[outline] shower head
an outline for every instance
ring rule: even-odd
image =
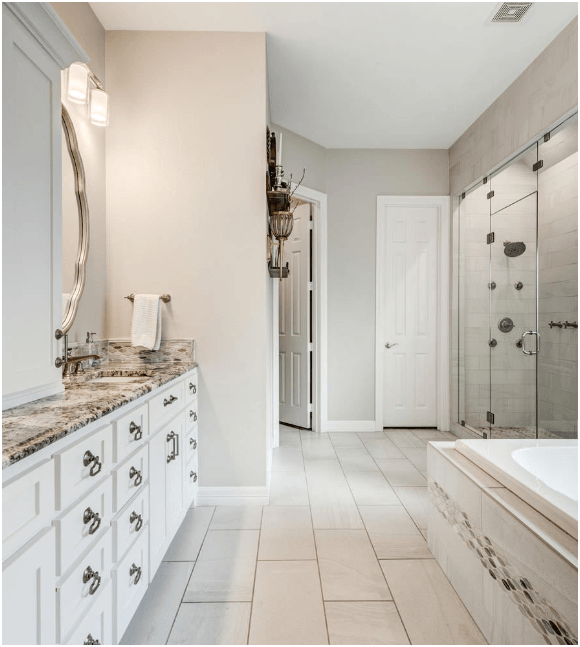
[[[516,257],[524,253],[526,249],[525,243],[521,242],[513,242],[505,241],[504,244],[504,254],[509,257]]]

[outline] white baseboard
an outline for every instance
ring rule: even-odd
[[[269,505],[269,487],[199,487],[196,498],[196,506],[242,505]]]
[[[32,388],[2,396],[2,410],[3,410],[24,404],[59,393],[64,392],[64,386],[60,380],[55,383]]]
[[[356,421],[332,421],[328,420],[326,426],[326,431],[331,432],[372,432],[376,431],[376,423],[374,420]]]

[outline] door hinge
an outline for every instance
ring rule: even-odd
[[[310,342],[308,344],[308,351],[313,351],[313,344],[314,343]]]
[[[494,424],[494,415],[492,412],[488,411],[487,412],[487,416],[486,418],[488,423]]]
[[[495,239],[495,233],[493,232],[491,232],[487,234],[487,244],[491,244],[494,243]]]
[[[313,282],[308,282],[308,290],[311,291],[313,290]]]
[[[487,184],[488,179],[487,176],[483,178],[483,184]]]
[[[460,422],[461,426],[465,426],[464,427],[466,426],[465,420],[461,420]]]
[[[532,168],[533,172],[535,172],[542,168],[543,166],[543,160],[539,160],[534,164]]]
[[[464,200],[466,196],[466,194],[464,191],[461,196],[461,199]]]
[[[487,193],[487,198],[488,200],[492,198],[494,196],[494,192],[493,190]]]
[[[550,131],[544,135],[544,141],[545,143],[549,141],[551,137]]]
[[[308,413],[312,413],[313,412],[313,408],[312,403],[309,403],[308,406]]]
[[[313,220],[311,220],[308,222],[309,226],[308,228],[311,230],[313,229]]]

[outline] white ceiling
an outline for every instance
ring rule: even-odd
[[[93,9],[106,30],[266,31],[267,39],[268,75],[272,121],[328,148],[448,148],[579,12],[577,2],[535,2],[522,23],[513,25],[484,25],[497,3],[473,2],[374,2],[370,3],[266,2],[198,2],[92,2]]]

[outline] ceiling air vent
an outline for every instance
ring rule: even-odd
[[[533,3],[515,2],[506,2],[497,5],[489,19],[486,22],[486,24],[511,23],[520,23],[531,7]]]

